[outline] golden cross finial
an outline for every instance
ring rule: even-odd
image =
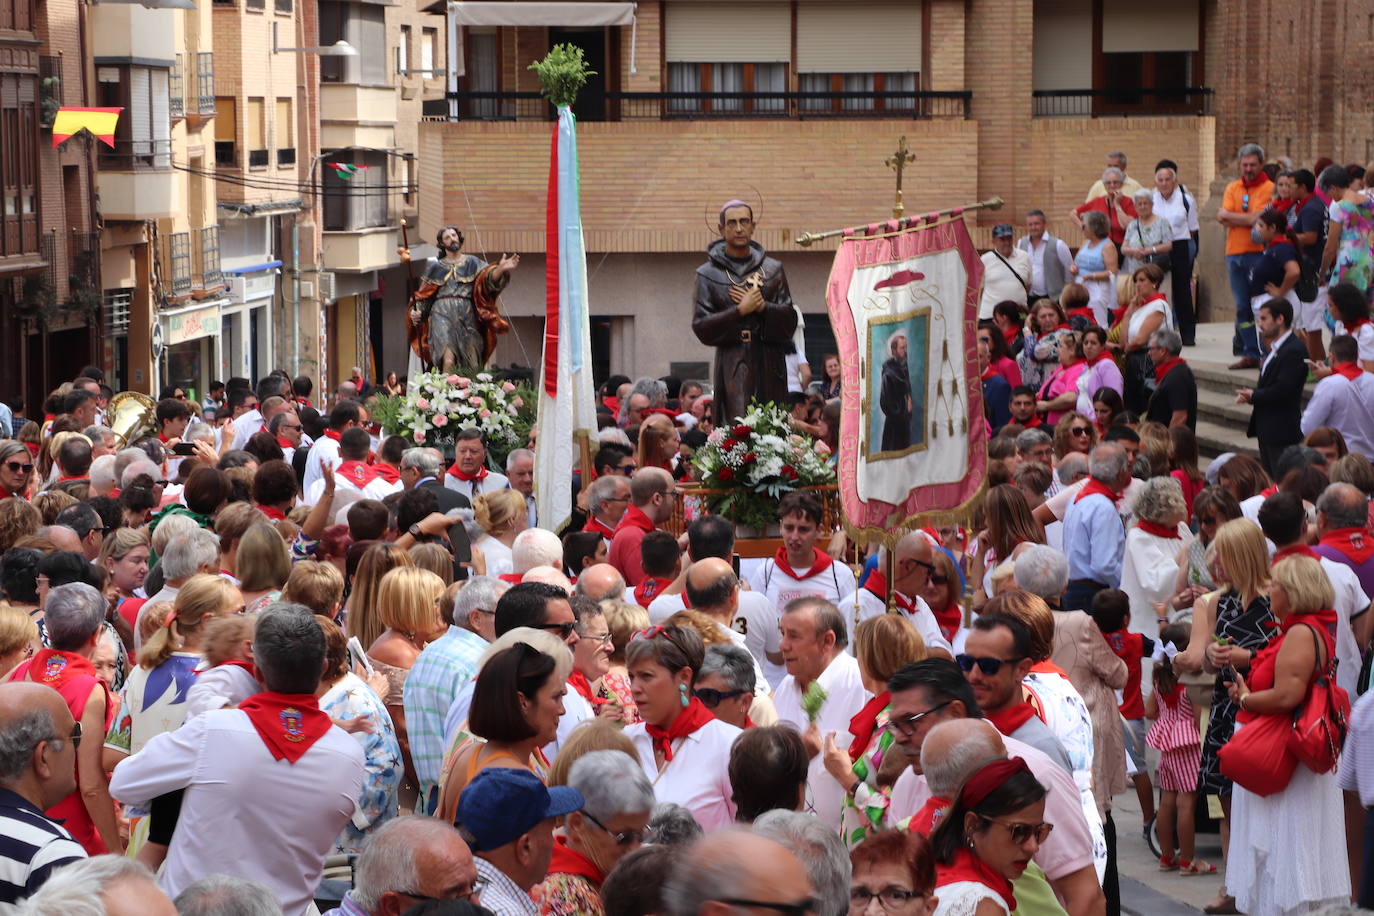
[[[894,154],[885,160],[887,167],[894,170],[896,174],[896,186],[893,213],[894,219],[901,219],[904,209],[902,187],[904,168],[907,163],[914,162],[915,156],[908,148],[905,135],[899,138],[898,146]]]

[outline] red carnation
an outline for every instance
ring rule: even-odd
[[[734,477],[734,471],[729,467],[722,467],[718,472],[717,477],[722,482],[730,482]]]
[[[747,452],[741,459],[741,464],[753,464],[757,459],[757,455],[753,452]]]
[[[732,428],[732,434],[738,437],[748,437],[752,432],[751,427],[741,424]]]
[[[733,438],[726,438],[721,444],[722,449],[727,451],[733,448],[739,444],[737,439]]]
[[[791,480],[796,480],[798,476],[797,471],[791,465],[784,465],[781,470],[782,475]]]

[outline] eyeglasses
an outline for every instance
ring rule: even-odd
[[[74,721],[72,732],[66,737],[54,735],[47,739],[49,741],[70,741],[74,749],[79,746],[82,736],[82,730],[80,721]]]
[[[34,466],[32,463],[22,463],[15,461],[6,461],[6,468],[11,472],[21,472],[25,474],[32,473]]]
[[[895,886],[889,886],[878,892],[871,891],[861,886],[851,887],[850,894],[850,903],[851,909],[865,910],[873,899],[878,899],[884,910],[893,911],[899,911],[909,905],[912,901],[926,897],[928,893],[911,891]]]
[[[715,709],[722,701],[744,695],[747,691],[739,690],[723,691],[711,688],[699,688],[694,691],[694,696],[710,709]]]
[[[470,889],[465,892],[459,892],[450,897],[436,897],[405,891],[394,891],[399,895],[411,898],[418,901],[463,900],[473,902],[482,892],[488,883],[487,879],[478,876],[473,882]]]
[[[1092,428],[1084,426],[1086,427],[1072,427],[1069,431],[1072,436],[1086,436],[1090,434]]]
[[[1005,821],[997,818],[983,817],[982,819],[990,823],[995,823],[1007,828],[1014,843],[1023,844],[1034,835],[1038,844],[1043,844],[1053,829],[1054,824],[1043,822],[1034,824]]]
[[[785,903],[767,902],[734,898],[716,898],[715,902],[723,903],[731,906],[763,909],[784,914],[784,916],[806,916],[817,912],[818,900],[813,897],[807,897],[795,903]]]
[[[944,585],[948,583],[950,577],[943,574],[931,573],[929,577],[931,582],[936,585]]]
[[[900,719],[890,719],[891,724],[907,738],[913,736],[921,720],[949,705],[953,701],[945,701],[924,712]]]
[[[602,634],[579,633],[580,640],[590,640],[598,642],[602,646],[609,646],[613,644],[613,636],[609,632]]]
[[[996,675],[1004,664],[1013,665],[1024,659],[1020,658],[1002,659],[992,657],[976,657],[961,653],[954,658],[961,669],[966,673],[971,672],[975,665],[984,674],[990,676]]]
[[[567,623],[541,624],[536,626],[537,629],[543,629],[552,632],[556,632],[563,640],[567,640],[569,636],[573,633],[577,625],[576,622],[565,622]]]
[[[619,832],[612,831],[598,819],[584,809],[581,814],[608,835],[620,846],[637,845],[643,843],[644,831],[640,830],[631,830]]]

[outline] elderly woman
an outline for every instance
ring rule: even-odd
[[[621,720],[626,726],[641,721],[633,696],[626,661],[626,649],[636,633],[648,628],[651,622],[646,610],[637,604],[624,601],[616,598],[602,600],[601,606],[611,637],[611,647],[608,670],[601,678],[601,695],[621,708]]]
[[[1131,609],[1130,629],[1153,638],[1167,621],[1166,607],[1157,609],[1155,605],[1166,605],[1174,595],[1178,571],[1177,558],[1188,534],[1186,525],[1187,509],[1182,490],[1177,480],[1171,477],[1152,477],[1142,484],[1134,508],[1138,521],[1127,533],[1121,576],[1121,588],[1130,597]],[[1142,675],[1142,689],[1149,694],[1149,678]]]
[[[800,810],[805,804],[809,762],[806,746],[797,730],[786,723],[771,726],[751,728],[741,733],[730,749],[728,772],[732,788],[732,800],[736,807],[736,819],[742,823],[749,823],[770,810]],[[767,778],[760,778],[760,774],[767,774]]]
[[[109,731],[115,708],[104,684],[98,679],[92,662],[105,625],[106,600],[95,588],[80,582],[54,587],[47,595],[45,604],[47,637],[52,648],[44,648],[18,667],[10,680],[29,680],[52,687],[62,696],[78,726],[71,738],[75,748],[76,785],[72,791],[46,813],[63,824],[66,830],[93,856],[111,852],[122,854],[124,850],[102,761],[103,742],[99,739]],[[82,734],[91,736],[84,744],[78,742]]]
[[[1060,338],[1058,352],[1059,366],[1045,378],[1038,392],[1036,411],[1046,414],[1046,421],[1051,425],[1057,424],[1066,412],[1074,409],[1078,399],[1079,380],[1087,368],[1079,334],[1071,331]]]
[[[742,731],[716,718],[692,693],[704,656],[704,643],[689,626],[655,626],[636,635],[626,653],[634,700],[644,721],[626,728],[626,735],[634,742],[642,766],[654,784],[659,800],[677,803],[688,809],[707,832],[733,822],[734,814],[728,771],[730,745]]]
[[[475,518],[485,534],[473,546],[479,549],[486,562],[486,575],[498,577],[512,573],[512,547],[515,537],[528,526],[528,510],[522,494],[509,488],[479,495],[472,500]]]
[[[1058,345],[1061,337],[1071,331],[1061,307],[1051,299],[1040,299],[1033,304],[1026,322],[1022,347],[1017,359],[1024,384],[1036,391],[1059,364]]]
[[[635,759],[617,750],[597,750],[584,755],[572,765],[567,784],[581,792],[585,802],[581,810],[567,815],[562,831],[555,836],[552,857],[545,880],[530,891],[541,916],[602,916],[605,912],[599,889],[607,876],[624,856],[640,847],[656,800],[653,788]]]
[[[1117,252],[1109,235],[1109,225],[1106,215],[1095,211],[1084,214],[1081,224],[1086,239],[1076,253],[1074,263],[1070,265],[1070,273],[1088,290],[1090,307],[1096,324],[1107,327],[1116,304],[1115,276],[1118,268]]]
[[[833,732],[824,737],[823,758],[826,771],[845,792],[841,805],[841,838],[851,848],[887,823],[891,786],[879,780],[879,772],[895,741],[895,735],[889,726],[890,696],[886,683],[900,668],[926,658],[926,648],[914,624],[901,615],[885,614],[866,619],[855,628],[853,648],[864,687],[874,697],[851,718],[848,730],[852,738],[847,749],[838,746]]]
[[[1121,347],[1126,359],[1123,397],[1126,409],[1142,416],[1148,407],[1149,395],[1147,381],[1154,378],[1154,364],[1149,355],[1150,336],[1162,328],[1172,328],[1172,313],[1168,302],[1161,290],[1163,272],[1156,264],[1146,264],[1131,273],[1135,291],[1119,323]]]
[[[1123,243],[1125,226],[1137,215],[1133,199],[1122,192],[1125,185],[1125,172],[1120,168],[1111,165],[1103,172],[1100,182],[1104,192],[1101,196],[1092,198],[1069,212],[1069,216],[1080,229],[1084,227],[1088,214],[1096,211],[1109,221],[1109,229],[1104,231],[1104,236],[1109,236],[1114,245],[1118,246]]]
[[[1113,391],[1119,396],[1123,390],[1123,378],[1107,346],[1108,333],[1104,328],[1094,325],[1085,329],[1081,336],[1081,349],[1086,364],[1077,379],[1075,404],[1078,413],[1088,417],[1098,417],[1096,405],[1104,390]],[[1099,418],[1098,427],[1100,432],[1105,432],[1106,427]]]
[[[1292,914],[1310,912],[1325,905],[1348,902],[1351,886],[1344,834],[1332,826],[1342,822],[1342,798],[1334,772],[1316,773],[1299,763],[1286,787],[1263,798],[1236,784],[1231,797],[1232,832],[1226,879],[1240,911],[1250,913]],[[1245,650],[1230,650],[1227,661],[1237,670],[1228,685],[1228,698],[1239,707],[1236,729],[1238,733],[1262,716],[1275,716],[1287,721],[1304,702],[1315,675],[1325,670],[1335,650],[1335,595],[1328,578],[1315,558],[1294,554],[1274,564],[1269,592],[1271,614],[1279,624],[1279,636],[1251,657]]]
[[[1126,227],[1121,249],[1123,272],[1129,276],[1146,263],[1154,264],[1162,270],[1164,279],[1161,283],[1160,289],[1171,289],[1170,275],[1173,231],[1168,221],[1154,213],[1154,189],[1140,189],[1133,198],[1138,214]]]
[[[899,914],[903,916],[933,916],[939,902],[935,895],[936,869],[930,844],[922,834],[903,830],[885,830],[871,835],[850,851],[851,870],[849,916],[865,916],[872,913]]]

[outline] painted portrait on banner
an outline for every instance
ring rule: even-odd
[[[925,426],[926,402],[924,398],[931,309],[923,308],[871,321],[868,326],[867,360],[870,367],[880,367],[870,374],[871,388],[864,452],[869,461],[897,459],[913,450],[924,449],[927,439]]]

